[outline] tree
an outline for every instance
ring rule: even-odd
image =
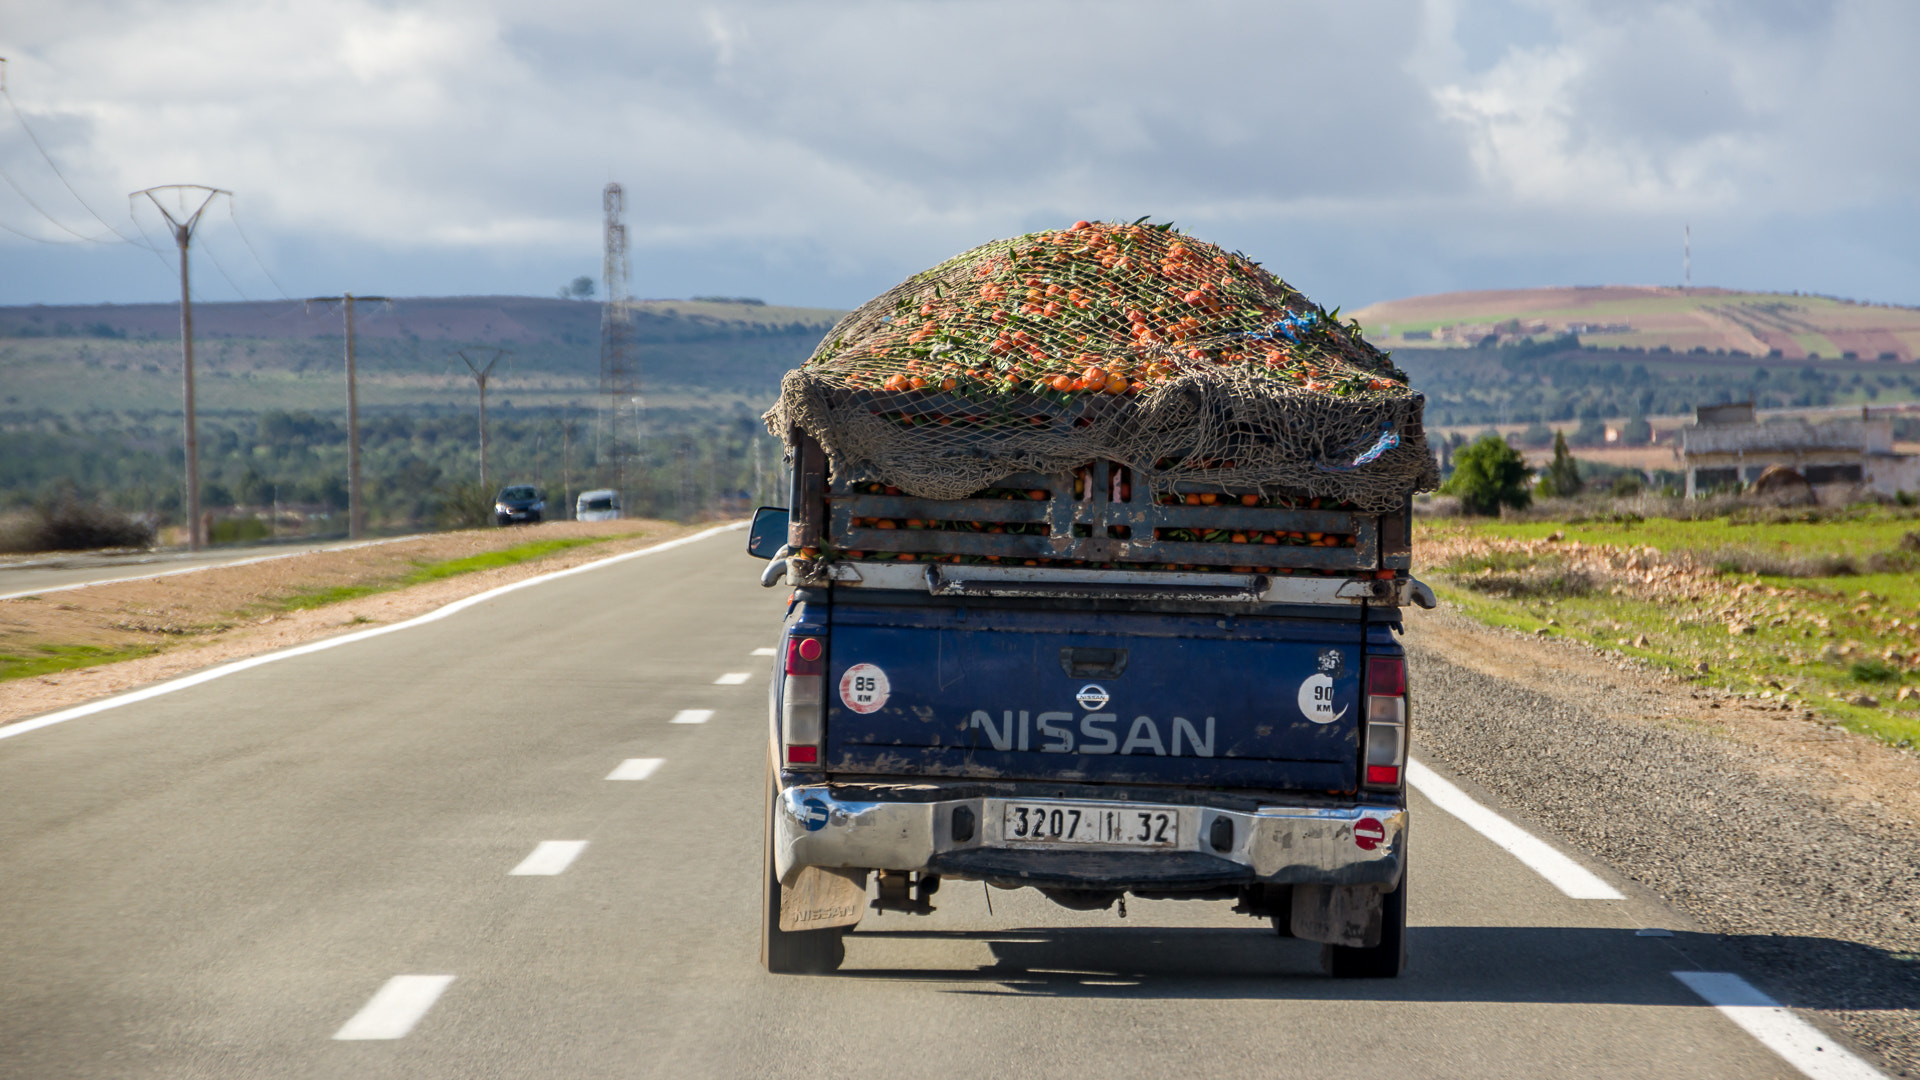
[[[559,299],[591,300],[595,293],[595,281],[589,276],[580,276],[573,279],[556,292]]]
[[[1498,436],[1483,436],[1454,455],[1454,473],[1441,490],[1443,494],[1458,495],[1466,512],[1479,515],[1496,515],[1502,505],[1522,509],[1530,505],[1531,495],[1527,489],[1528,469],[1522,456]]]
[[[1537,490],[1542,497],[1569,497],[1579,494],[1585,486],[1580,476],[1577,463],[1570,453],[1563,432],[1556,432],[1554,440],[1554,455],[1552,461],[1539,480]]]

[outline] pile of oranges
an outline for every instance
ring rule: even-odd
[[[1267,383],[1341,396],[1406,390],[1405,377],[1358,333],[1247,258],[1158,225],[1078,221],[1066,229],[1043,232],[979,247],[927,272],[891,294],[885,310],[864,311],[811,357],[805,367],[859,390],[962,394],[1025,392],[1064,399],[1077,395],[1133,396],[1184,376],[1232,372]]]

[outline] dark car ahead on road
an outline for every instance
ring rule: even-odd
[[[494,509],[496,524],[503,525],[541,523],[545,503],[537,488],[527,485],[511,485],[501,489],[496,498]]]

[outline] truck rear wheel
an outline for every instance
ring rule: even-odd
[[[768,772],[766,810],[764,817],[761,961],[768,972],[775,974],[826,974],[837,970],[843,961],[845,927],[800,931],[782,931],[779,926],[782,888],[774,869],[773,848],[775,802],[778,788],[770,765]]]
[[[1324,972],[1334,978],[1394,978],[1403,973],[1406,963],[1406,943],[1405,939],[1407,876],[1403,870],[1401,883],[1396,889],[1382,897],[1382,929],[1380,944],[1372,948],[1331,945],[1322,945],[1321,965]]]

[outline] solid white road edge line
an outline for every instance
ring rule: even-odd
[[[140,581],[217,569],[243,566],[312,554],[330,553],[424,538],[433,534],[414,534],[292,552],[277,553],[223,562],[136,575],[63,585],[0,595],[0,601],[94,587],[102,585]]]
[[[654,758],[637,758],[635,759],[626,759],[607,776],[605,780],[638,781],[647,779],[664,763],[664,759]]]
[[[1886,1080],[1885,1075],[1738,976],[1730,973],[1687,971],[1673,971],[1672,975],[1739,1027],[1812,1080]]]
[[[1514,856],[1569,897],[1576,899],[1621,900],[1623,895],[1607,883],[1568,857],[1481,804],[1419,762],[1410,759],[1407,764],[1407,781],[1430,801]]]
[[[403,1038],[431,1008],[455,977],[451,975],[400,975],[392,978],[332,1037],[337,1040],[383,1040]]]
[[[45,727],[155,698],[256,667],[353,643],[435,622],[513,591],[683,546],[726,532],[746,528],[747,522],[736,522],[648,547],[514,582],[459,600],[427,613],[399,623],[369,629],[240,660],[129,693],[106,698],[0,728],[0,741]]]
[[[700,709],[679,710],[670,722],[674,724],[705,724],[714,714],[714,710]]]
[[[564,841],[551,840],[540,842],[530,854],[510,872],[510,876],[553,876],[564,872],[588,845],[588,840]]]
[[[749,673],[730,673],[723,674],[714,680],[714,685],[741,685],[746,683],[750,677]]]

